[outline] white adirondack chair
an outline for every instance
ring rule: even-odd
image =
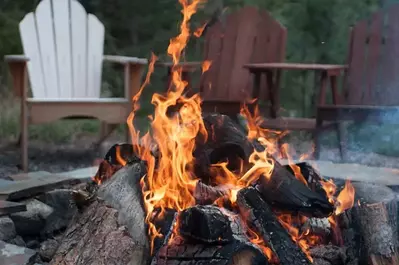
[[[96,118],[109,125],[125,123],[128,115],[131,110],[131,99],[140,87],[142,71],[148,60],[134,57],[114,56],[103,56],[104,32],[104,26],[94,15],[88,14],[77,0],[43,0],[38,5],[35,11],[27,14],[19,24],[20,35],[22,40],[24,55],[9,55],[5,58],[9,65],[13,81],[13,86],[17,96],[21,97],[21,137],[22,167],[25,172],[28,168],[28,124],[45,123],[68,117]],[[100,98],[100,92],[103,60],[124,65],[125,73],[125,98]],[[27,76],[29,78],[32,96],[28,97]]]

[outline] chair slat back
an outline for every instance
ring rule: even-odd
[[[26,15],[19,25],[24,53],[30,60],[28,64],[28,72],[33,95],[34,98],[100,98],[100,92],[102,69],[104,34],[104,26],[94,15],[88,14],[77,0],[41,0],[35,11]]]
[[[399,39],[399,4],[394,4],[387,9],[383,9],[373,14],[370,19],[359,21],[353,28],[351,34],[350,49],[348,61],[349,67],[345,92],[346,104],[355,105],[365,105],[386,106],[399,105]]]
[[[205,60],[210,60],[212,63],[210,69],[203,74],[201,82],[201,91],[204,99],[208,99],[230,101],[242,101],[252,96],[252,79],[248,70],[244,69],[243,65],[249,63],[274,62],[283,62],[285,53],[286,30],[265,11],[260,11],[253,7],[244,7],[236,12],[229,14],[224,21],[220,21],[213,25],[207,32],[205,38]],[[262,80],[262,92],[266,90],[266,83]]]

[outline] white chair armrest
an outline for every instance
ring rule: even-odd
[[[30,59],[24,55],[6,55],[4,58],[6,62],[10,63],[11,62],[28,62]]]

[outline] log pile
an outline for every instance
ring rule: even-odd
[[[244,131],[228,117],[216,114],[204,115],[204,123],[210,137],[206,140],[199,137],[194,154],[195,160],[192,168],[199,179],[193,192],[196,204],[179,212],[170,208],[162,212],[155,209],[153,218],[154,224],[161,235],[155,239],[153,247],[148,236],[148,225],[145,220],[146,213],[143,201],[140,180],[146,176],[146,163],[135,156],[133,146],[126,144],[113,146],[100,166],[94,182],[75,192],[75,202],[79,210],[68,227],[56,253],[50,264],[149,264],[153,265],[196,264],[249,264],[301,265],[316,264],[322,265],[371,264],[398,264],[397,247],[397,198],[390,188],[363,183],[354,183],[356,194],[355,206],[338,216],[334,214],[336,207],[322,185],[323,177],[307,163],[296,164],[307,183],[298,179],[290,166],[283,166],[273,157],[268,155],[274,166],[270,178],[261,177],[238,191],[235,202],[231,199],[228,186],[218,185],[217,176],[211,168],[213,164],[229,161],[229,169],[233,172],[250,169],[248,159],[254,150],[262,151],[264,147],[257,141],[249,142]],[[155,157],[159,154],[155,147],[152,153]],[[336,197],[343,187],[337,187]]]

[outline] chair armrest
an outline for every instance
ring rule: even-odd
[[[194,71],[200,67],[202,66],[203,62],[201,62],[195,61],[197,62],[179,62],[176,66],[176,67],[180,67],[182,70],[187,72],[190,71]],[[172,62],[156,62],[155,66],[167,68],[170,70],[174,65]]]
[[[29,61],[29,58],[24,55],[6,55],[4,58],[7,63],[25,63]]]
[[[134,96],[138,93],[141,85],[141,78],[144,71],[144,66],[148,64],[148,60],[144,58],[130,57],[126,56],[122,56],[104,55],[102,60],[105,62],[109,62],[119,64],[124,66],[124,86],[125,98],[130,100]]]
[[[124,65],[129,64],[137,64],[144,65],[148,64],[148,60],[144,58],[133,57],[123,56],[105,55],[104,54],[103,59],[106,62],[116,63]]]
[[[27,63],[30,59],[24,55],[5,55],[5,60],[8,64],[12,78],[12,80],[13,88],[15,96],[25,99],[27,98],[28,90],[27,83]]]

